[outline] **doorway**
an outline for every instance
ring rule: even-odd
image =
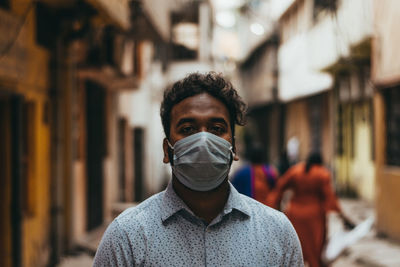
[[[87,198],[87,231],[91,230],[99,226],[103,223],[103,179],[104,175],[103,166],[103,162],[106,155],[106,132],[105,97],[106,93],[104,88],[95,83],[88,81],[86,85],[86,152]]]
[[[23,149],[23,140],[22,136],[23,130],[23,121],[22,117],[23,111],[23,97],[16,95],[8,95],[1,94],[0,97],[0,219],[0,233],[2,237],[0,243],[0,266],[21,266],[22,260],[22,204],[21,187],[23,168],[22,153]]]

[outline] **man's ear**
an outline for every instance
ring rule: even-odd
[[[163,153],[164,151],[163,163],[168,163],[170,162],[168,152],[168,147],[169,149],[167,138],[164,138],[163,143]]]
[[[236,152],[236,146],[233,146],[232,150],[234,155],[233,158],[234,161],[238,161],[239,159],[239,158]]]

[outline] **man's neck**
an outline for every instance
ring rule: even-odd
[[[192,190],[188,188],[181,183],[173,176],[172,182],[173,188],[176,193],[184,202],[191,210],[195,215],[204,220],[209,224],[223,209],[226,203],[229,196],[230,189],[228,181],[226,180],[219,186],[211,191],[201,192]]]

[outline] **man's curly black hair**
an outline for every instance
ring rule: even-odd
[[[195,73],[190,74],[183,79],[176,82],[169,88],[165,90],[160,112],[163,127],[167,138],[170,136],[171,111],[174,105],[189,97],[203,93],[207,93],[219,100],[226,106],[229,112],[232,135],[234,135],[234,130],[235,124],[240,125],[244,125],[245,121],[245,114],[247,106],[229,81],[228,81],[220,74],[214,72],[210,72],[205,74]]]

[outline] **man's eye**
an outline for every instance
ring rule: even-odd
[[[211,132],[218,134],[221,134],[225,132],[225,128],[223,127],[218,126],[214,126],[211,128]]]
[[[194,127],[190,126],[184,126],[186,127],[182,127],[180,131],[181,133],[185,134],[189,134],[193,132],[194,131]]]

